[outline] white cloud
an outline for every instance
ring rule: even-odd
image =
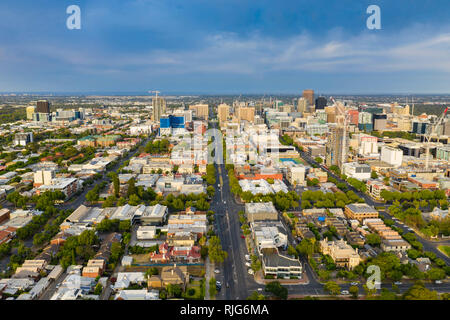
[[[36,62],[43,57],[50,61],[64,63],[76,70],[90,70],[89,73],[116,72],[134,73],[150,72],[158,74],[217,73],[250,75],[271,72],[305,71],[354,73],[369,72],[378,73],[412,71],[424,71],[446,73],[450,72],[450,28],[443,28],[439,32],[418,26],[403,29],[395,35],[367,31],[359,35],[346,38],[343,34],[334,32],[323,38],[315,38],[306,33],[282,39],[272,38],[259,34],[243,37],[233,33],[214,34],[204,38],[202,47],[193,49],[179,50],[166,50],[160,49],[143,52],[129,53],[119,50],[104,50],[100,43],[97,49],[84,50],[76,46],[66,47],[40,43],[39,45],[34,44],[27,48],[11,47],[0,48],[0,63],[10,63],[15,56],[14,61],[22,61]]]

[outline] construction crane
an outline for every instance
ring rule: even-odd
[[[150,93],[155,93],[156,94],[156,98],[158,98],[158,93],[159,95],[160,91],[155,90],[153,91],[147,91]]]
[[[446,107],[446,108],[443,113],[435,124],[431,126],[431,129],[429,134],[425,136],[424,143],[425,141],[426,147],[426,156],[425,169],[428,170],[429,168],[430,145],[431,143],[430,144],[431,137],[435,135],[438,127],[441,125],[446,116],[449,107]]]
[[[343,124],[342,122],[343,130],[343,139],[342,144],[341,161],[341,165],[343,165],[346,161],[346,156],[347,136],[347,128],[349,120],[349,113],[345,111],[345,106],[341,103],[336,102],[336,100],[332,97],[330,97],[330,99],[334,104],[337,110],[343,118]]]

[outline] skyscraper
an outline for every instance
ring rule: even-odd
[[[309,90],[304,90],[303,93],[303,97],[308,100],[309,105],[314,105],[314,90],[307,89]]]
[[[46,100],[41,100],[37,101],[36,113],[50,113],[50,103]]]
[[[230,107],[226,104],[220,104],[218,107],[218,119],[220,124],[226,121],[228,117],[229,113],[229,111]]]
[[[344,133],[343,127],[331,127],[329,135],[327,140],[326,149],[326,155],[325,164],[329,167],[336,164],[340,168],[342,168],[342,159],[343,151],[346,158],[348,151],[343,149],[343,145]],[[346,143],[346,149],[348,148],[348,143]]]
[[[159,122],[160,119],[162,115],[166,113],[166,102],[164,98],[160,97],[154,97],[152,98],[153,112],[153,120]]]
[[[299,112],[303,113],[307,111],[308,101],[306,98],[303,97],[298,99],[297,110],[297,112]]]
[[[244,120],[246,120],[252,123],[254,122],[255,110],[255,108],[253,107],[241,107],[237,108],[237,116],[239,120],[239,121]]]
[[[316,110],[320,110],[324,109],[327,105],[327,99],[324,97],[318,97],[315,101],[315,108]]]
[[[209,108],[208,104],[195,104],[197,105],[193,105],[189,106],[189,110],[193,110],[195,112],[195,116],[198,118],[201,118],[205,120],[208,120],[209,114]]]
[[[31,120],[33,119],[33,115],[35,112],[36,107],[34,106],[28,106],[26,109],[27,120]]]

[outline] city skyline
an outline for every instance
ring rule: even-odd
[[[207,94],[269,93],[292,94],[307,88],[313,88],[319,93],[362,94],[444,94],[450,92],[450,59],[447,53],[450,45],[450,26],[441,22],[449,19],[449,3],[435,0],[432,6],[422,3],[378,1],[363,1],[356,3],[349,1],[289,1],[278,4],[267,1],[238,1],[216,2],[192,1],[188,4],[178,1],[165,2],[159,1],[79,1],[75,3],[46,0],[37,4],[27,0],[17,3],[6,1],[0,5],[0,44],[1,92],[143,92],[156,89],[168,93],[176,92]],[[381,30],[370,30],[366,28],[367,9],[373,3],[381,8]],[[77,4],[81,9],[81,30],[68,30],[66,7]]]

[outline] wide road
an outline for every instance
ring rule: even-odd
[[[252,275],[248,274],[245,264],[245,255],[248,254],[245,243],[245,239],[241,237],[242,233],[239,220],[238,212],[244,209],[244,205],[237,203],[233,195],[230,191],[228,175],[224,164],[215,164],[216,172],[216,183],[214,187],[216,191],[211,203],[211,208],[215,213],[215,226],[216,232],[221,241],[222,247],[228,253],[228,257],[222,265],[215,267],[221,271],[215,275],[215,279],[222,282],[222,288],[217,297],[218,299],[235,300],[245,299],[254,291],[263,286],[256,283]],[[215,151],[221,153],[222,149],[222,145],[221,136],[214,136]],[[217,123],[213,123],[214,128]]]

